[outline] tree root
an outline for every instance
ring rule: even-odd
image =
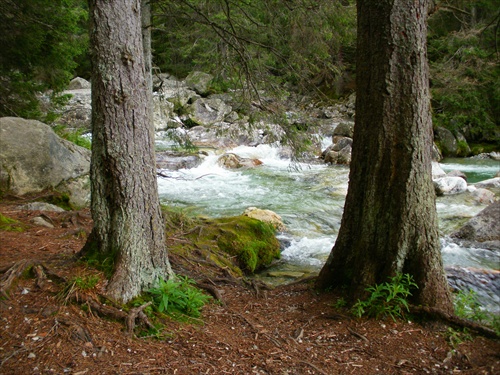
[[[7,299],[9,298],[8,293],[13,284],[16,279],[20,277],[23,272],[28,268],[33,265],[33,260],[21,260],[16,262],[8,269],[0,279],[0,294]]]
[[[415,306],[411,305],[410,308],[410,312],[414,314],[419,315],[427,316],[435,320],[441,321],[449,325],[454,326],[460,328],[466,328],[471,330],[482,336],[489,338],[496,339],[500,339],[500,336],[492,329],[483,325],[476,323],[466,319],[460,318],[454,315],[448,313],[439,309],[425,306]]]

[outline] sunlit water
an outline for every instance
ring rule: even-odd
[[[217,165],[217,155],[208,155],[198,168],[162,172],[170,177],[158,180],[160,195],[163,203],[188,209],[194,213],[217,217],[242,214],[248,206],[272,210],[281,216],[287,228],[279,237],[283,245],[282,260],[276,268],[289,271],[299,271],[305,273],[317,273],[325,261],[335,241],[340,224],[348,183],[348,168],[343,166],[329,166],[322,164],[293,164],[288,160],[279,158],[279,150],[268,145],[261,145],[257,147],[240,146],[230,151],[242,157],[257,158],[264,164],[256,168],[240,170],[227,170]],[[489,250],[466,248],[451,241],[447,236],[470,218],[485,208],[456,196],[438,197],[437,206],[442,238],[442,247],[443,259],[446,266],[499,270],[500,257],[498,253]],[[457,164],[453,162],[440,165],[446,171],[459,169],[479,180],[493,177],[499,168],[493,164],[481,163],[474,165]],[[495,310],[494,305],[498,303],[498,296],[489,296],[489,309]]]

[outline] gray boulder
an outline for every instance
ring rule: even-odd
[[[91,89],[91,83],[88,81],[80,77],[77,77],[70,81],[70,82],[68,86],[68,90]]]
[[[457,141],[455,137],[452,132],[445,128],[441,127],[437,127],[435,130],[435,137],[436,141],[439,145],[443,156],[457,156],[458,146]]]
[[[156,167],[159,169],[163,169],[170,170],[189,169],[194,168],[200,165],[202,161],[201,155],[181,155],[168,151],[163,152],[156,152]]]
[[[197,100],[190,106],[189,113],[189,119],[197,125],[208,126],[223,122],[226,116],[232,112],[232,107],[228,105],[223,101],[219,99],[202,98]]]
[[[354,124],[353,122],[342,122],[338,124],[334,130],[333,135],[334,136],[342,136],[346,137],[353,138]]]
[[[203,72],[197,71],[193,71],[184,79],[187,85],[201,95],[207,95],[209,90],[209,85],[214,77],[211,75]]]
[[[49,126],[38,121],[9,117],[0,118],[0,190],[20,195],[42,191],[46,189],[54,189],[71,194],[70,203],[81,206],[72,200],[72,190],[87,186],[87,190],[80,192],[80,196],[87,196],[87,202],[90,195],[88,188],[88,177],[90,165],[90,151],[58,137]],[[73,181],[80,181],[80,187],[72,186]]]
[[[483,188],[492,189],[490,188],[496,189],[500,188],[500,177],[495,177],[490,179],[481,181],[475,184],[476,187],[479,188]]]
[[[492,204],[487,207],[477,215],[471,219],[457,231],[451,235],[451,237],[469,241],[476,241],[480,242],[491,241],[500,241],[500,201],[499,201]]]

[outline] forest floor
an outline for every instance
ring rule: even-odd
[[[0,374],[179,374],[422,374],[500,374],[500,342],[450,328],[440,323],[359,319],[355,318],[343,309],[335,307],[336,296],[331,293],[317,293],[310,283],[300,283],[257,292],[243,283],[213,282],[222,295],[223,303],[210,303],[204,307],[201,318],[190,323],[166,320],[161,334],[141,338],[127,333],[124,322],[102,317],[95,312],[61,297],[61,291],[70,279],[91,272],[88,266],[74,260],[73,255],[81,249],[92,226],[89,212],[53,213],[18,210],[21,200],[4,200],[0,204],[0,213],[23,223],[24,231],[0,231],[0,275],[5,278],[7,269],[19,260],[27,260],[34,264],[42,264],[49,273],[44,287],[37,286],[37,279],[25,272],[10,289],[9,299],[0,299]],[[54,229],[33,225],[31,219],[41,214],[46,215],[46,220],[53,221]],[[174,269],[179,273],[190,272],[189,266],[201,267],[196,261],[188,261],[176,270],[176,259],[172,256]]]

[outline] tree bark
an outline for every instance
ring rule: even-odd
[[[413,276],[419,288],[414,294],[413,302],[449,311],[453,308],[442,263],[435,205],[435,195],[431,177],[432,122],[430,112],[429,76],[426,54],[426,29],[427,1],[383,0],[358,0],[357,84],[356,117],[349,186],[339,235],[330,255],[318,278],[319,287],[347,287],[350,297],[354,300],[364,295],[366,286],[384,282],[397,273],[409,273]]]
[[[122,302],[126,302],[154,284],[159,277],[167,278],[173,275],[167,255],[163,222],[160,207],[156,181],[153,133],[149,108],[149,95],[144,73],[144,59],[141,32],[141,0],[89,0],[91,28],[92,74],[92,131],[91,190],[92,196],[91,207],[94,227],[86,246],[111,256],[114,260],[114,273],[107,287],[108,296]]]

